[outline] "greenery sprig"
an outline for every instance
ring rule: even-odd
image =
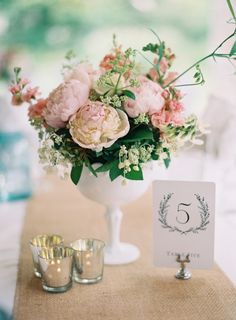
[[[236,28],[235,28],[232,34],[231,34],[218,45],[213,52],[200,59],[184,71],[174,79],[164,86],[164,88],[167,88],[178,80],[184,75],[197,66],[199,67],[201,63],[211,58],[215,60],[217,59],[215,58],[225,58],[229,60],[234,59],[232,60],[236,60],[236,43],[235,41],[229,53],[218,53],[218,50],[227,42],[232,38],[236,36]],[[193,84],[186,84],[189,85],[196,85],[195,83]],[[196,83],[198,84],[202,84],[201,80],[200,83]],[[187,85],[183,85],[181,86],[185,86]]]

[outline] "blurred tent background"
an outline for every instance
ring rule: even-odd
[[[102,0],[52,0],[48,1],[42,0],[0,0],[0,22],[1,54],[9,63],[11,67],[16,64],[24,67],[25,73],[35,80],[46,93],[60,80],[60,66],[67,51],[72,48],[81,60],[88,59],[97,64],[110,49],[112,45],[112,34],[116,34],[119,42],[123,44],[124,48],[131,46],[140,49],[147,43],[155,40],[154,35],[147,29],[151,28],[157,32],[161,38],[166,40],[167,44],[171,47],[178,57],[175,67],[180,71],[206,52],[207,37],[209,28],[208,19],[210,7],[208,1],[201,0],[197,2],[185,0],[120,0],[116,1]],[[2,74],[6,80],[10,73],[4,66]],[[198,97],[205,95],[199,90]],[[144,63],[143,58],[137,57]]]

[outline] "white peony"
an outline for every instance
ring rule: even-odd
[[[90,101],[84,106],[71,118],[69,123],[71,136],[76,143],[82,147],[90,149],[97,151],[101,151],[103,148],[107,148],[111,146],[115,141],[121,137],[125,136],[128,132],[130,127],[128,119],[126,113],[118,109],[108,106],[106,106],[102,103],[97,101],[95,102]]]

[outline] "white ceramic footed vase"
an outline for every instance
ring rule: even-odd
[[[123,213],[120,209],[120,206],[126,204],[135,200],[141,196],[146,191],[153,179],[153,162],[151,162],[146,164],[143,170],[144,180],[139,181],[127,180],[126,184],[121,183],[124,179],[123,177],[119,177],[113,181],[110,180],[108,172],[98,173],[98,177],[93,176],[91,172],[85,167],[84,168],[80,180],[77,187],[84,196],[90,199],[106,206],[106,218],[108,226],[108,234],[109,234],[104,253],[105,264],[113,265],[126,264],[135,261],[140,255],[139,249],[135,246],[128,243],[124,243],[120,241],[120,227]],[[98,163],[93,168],[100,166]]]

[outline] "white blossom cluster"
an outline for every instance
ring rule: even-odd
[[[122,103],[128,98],[124,96],[120,96],[116,95],[110,96],[109,95],[107,96],[101,97],[101,102],[105,104],[103,105],[110,105],[116,108],[120,108],[122,107]]]
[[[148,115],[144,113],[141,113],[139,116],[134,119],[134,124],[149,124],[150,121]]]
[[[55,137],[51,135],[46,136],[41,142],[41,146],[39,147],[38,151],[40,162],[43,166],[44,170],[48,172],[57,171],[60,177],[65,178],[69,175],[71,168],[71,164],[69,160],[58,150],[55,147],[55,142],[57,143],[61,143],[61,141],[62,137],[55,135]]]
[[[160,152],[160,148],[169,151],[169,153],[175,156],[176,155],[178,150],[182,147],[188,142],[190,142],[192,146],[193,144],[197,145],[201,145],[204,143],[203,142],[200,138],[202,135],[207,133],[207,131],[201,130],[200,132],[200,127],[198,123],[198,121],[195,115],[190,115],[182,126],[176,128],[176,127],[169,126],[161,128],[162,132],[163,133],[161,138],[160,139],[160,146],[157,152],[161,155],[160,156],[159,159],[163,158],[163,156]]]
[[[125,174],[131,171],[131,166],[134,171],[139,171],[140,169],[140,165],[150,160],[151,160],[151,156],[154,149],[154,145],[140,146],[139,144],[131,146],[128,150],[125,145],[120,146],[119,157],[119,166],[118,164],[119,169],[123,169],[124,173]]]

